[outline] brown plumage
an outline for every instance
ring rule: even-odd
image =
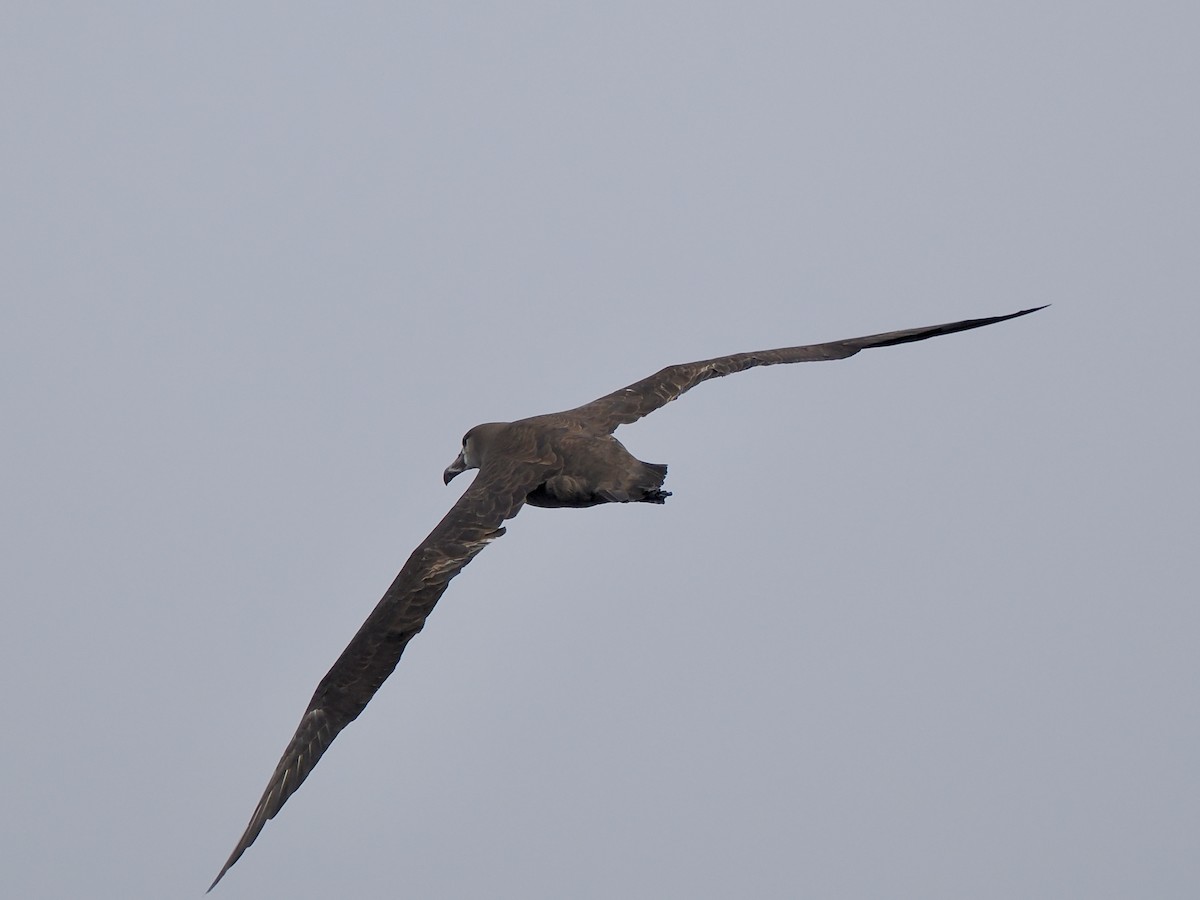
[[[1039,307],[1010,314],[812,345],[739,354],[666,367],[655,374],[574,409],[515,421],[478,425],[463,436],[463,450],[443,474],[446,483],[464,470],[477,467],[479,474],[447,514],[409,558],[387,591],[318,686],[243,835],[209,889],[216,885],[309,774],[338,733],[358,716],[396,666],[407,643],[424,628],[425,620],[450,582],[489,542],[505,533],[502,523],[516,515],[524,503],[546,507],[588,507],[607,502],[663,503],[670,494],[661,489],[668,467],[636,460],[612,434],[618,426],[639,420],[704,381],[759,366],[846,358],[864,349],[917,341],[992,324],[1038,311]]]

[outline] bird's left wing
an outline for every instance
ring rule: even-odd
[[[210,892],[306,778],[338,733],[358,716],[396,666],[407,643],[423,628],[427,617],[450,582],[489,542],[505,533],[501,523],[517,514],[526,496],[545,476],[546,464],[507,457],[483,468],[450,511],[411,555],[387,591],[318,686],[297,729],[269,781],[245,831],[210,888]]]
[[[665,405],[704,381],[761,366],[847,358],[865,349],[918,341],[977,328],[1027,315],[1045,307],[1037,307],[1010,314],[909,329],[816,344],[735,354],[706,360],[669,366],[650,376],[574,409],[539,417],[544,420],[573,422],[601,433],[611,433],[620,425],[632,423]]]

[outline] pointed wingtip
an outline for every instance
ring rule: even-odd
[[[246,848],[242,846],[240,841],[238,846],[233,853],[223,866],[216,877],[205,892],[206,895],[212,891],[225,875],[240,858]]]
[[[1025,316],[1044,309],[1051,305],[1049,303],[1038,306],[1019,310],[1019,311],[1005,315],[994,317],[994,321],[1004,321],[1019,317]]]

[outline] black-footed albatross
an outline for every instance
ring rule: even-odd
[[[309,774],[339,732],[355,719],[395,668],[407,643],[418,633],[449,582],[490,542],[506,532],[501,523],[515,516],[524,504],[546,507],[585,507],[612,502],[662,503],[670,494],[662,489],[668,466],[637,461],[612,434],[618,426],[635,422],[704,381],[759,366],[847,358],[864,349],[912,342],[985,326],[1032,313],[1044,306],[1009,314],[804,346],[743,353],[666,367],[655,374],[574,409],[508,422],[477,425],[464,435],[461,452],[443,474],[446,483],[466,469],[480,469],[479,474],[437,526],[413,552],[385,594],[320,683],[238,843],[210,887],[210,892]]]

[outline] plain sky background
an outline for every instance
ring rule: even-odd
[[[215,898],[1193,898],[1200,895],[1200,521],[1197,333],[1200,329],[1200,9],[1194,2],[1038,3],[5,3],[0,40],[2,566],[0,812],[4,895],[16,898],[198,898],[233,847],[314,688],[406,558],[466,486],[440,482],[468,426],[575,406],[675,362],[1054,305],[1020,321],[835,362],[758,370],[704,386],[618,435],[639,458],[671,464],[667,505],[527,511],[455,581],[393,677],[214,893]]]

